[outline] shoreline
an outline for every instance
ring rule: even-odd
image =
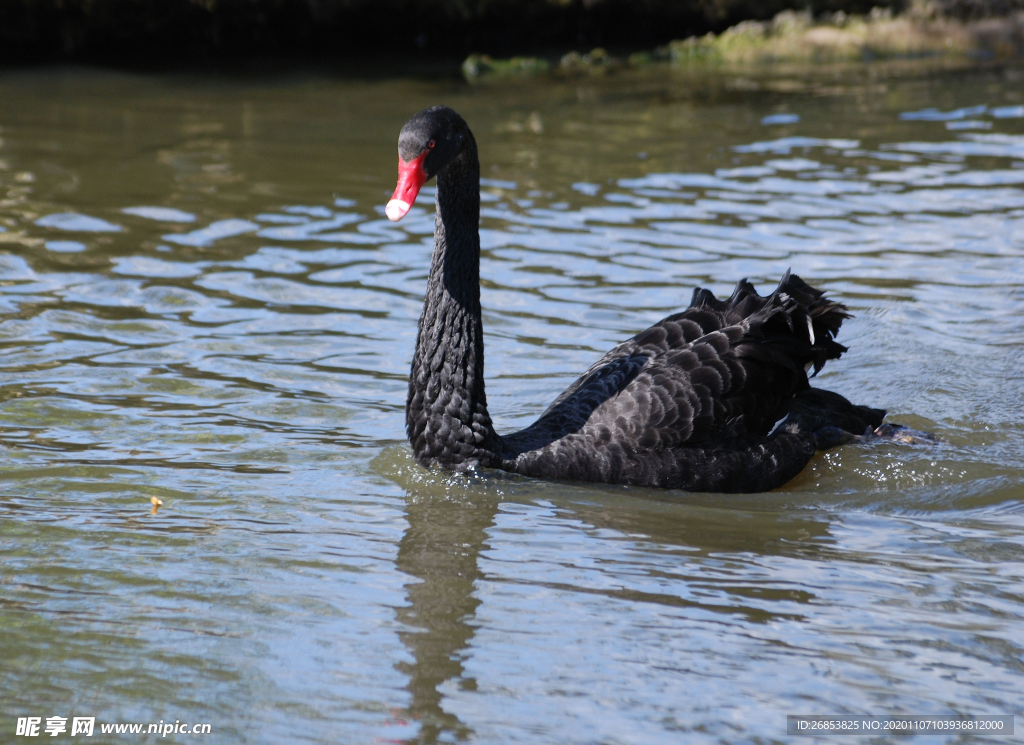
[[[442,60],[458,63],[474,52],[505,60],[516,56],[551,61],[549,54],[557,49],[556,63],[568,53],[585,66],[591,64],[587,50],[606,49],[623,58],[647,50],[648,54],[687,38],[703,40],[669,52],[677,56],[734,53],[723,48],[723,38],[746,43],[746,37],[772,25],[779,15],[858,19],[882,12],[898,18],[930,15],[957,23],[998,23],[1024,10],[1024,0],[160,0],[18,0],[0,3],[0,65],[17,65],[64,62],[142,67],[215,64],[249,59],[282,58],[318,63],[389,54],[403,60]],[[838,48],[849,41],[821,39],[819,46]],[[848,28],[837,36],[851,36]]]
[[[486,55],[471,55],[462,63],[463,76],[471,82],[546,74],[567,76],[603,74],[620,68],[642,68],[657,65],[700,71],[719,70],[737,72],[754,70],[771,71],[786,67],[830,66],[901,60],[970,65],[988,62],[1005,62],[1024,58],[1024,13],[965,21],[923,12],[916,5],[904,14],[894,14],[886,9],[876,8],[866,15],[849,15],[841,11],[814,19],[810,12],[782,11],[769,21],[746,20],[721,32],[675,40],[650,50],[617,57],[598,47],[585,54],[570,52],[555,60],[538,57],[517,57],[496,60]]]
[[[471,83],[543,76],[576,78],[651,67],[758,74],[790,66],[812,74],[816,68],[858,65],[886,60],[915,60],[926,66],[967,66],[1024,59],[1024,0],[885,0],[878,6],[871,0],[648,0],[640,7],[637,0],[201,0],[169,0],[164,4],[148,4],[143,0],[26,0],[0,5],[0,70],[29,69],[55,65],[82,65],[145,73],[184,73],[273,74],[316,67],[359,78],[420,77],[463,78]],[[500,32],[502,13],[526,9]],[[789,7],[800,3],[827,6],[829,13]],[[389,13],[398,8],[408,11],[398,29]],[[615,26],[626,10],[632,13],[629,25]],[[314,5],[324,10],[319,17],[309,16]],[[707,15],[712,4],[718,9],[716,17]],[[461,6],[464,17],[451,16]]]

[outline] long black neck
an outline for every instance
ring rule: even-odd
[[[468,135],[460,153],[437,174],[435,238],[432,263],[411,371],[407,407],[407,432],[418,462],[428,466],[435,462],[457,471],[479,465],[496,467],[500,462],[501,439],[494,432],[487,409],[484,381],[484,350],[479,281],[480,244],[479,239],[479,163],[475,141]]]

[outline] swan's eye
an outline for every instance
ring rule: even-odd
[[[428,141],[427,146],[428,149],[433,149],[436,145],[436,141],[432,139]]]

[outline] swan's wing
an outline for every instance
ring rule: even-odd
[[[846,349],[831,340],[846,314],[844,307],[823,299],[821,293],[788,274],[774,294],[761,298],[746,281],[740,283],[730,299],[719,300],[706,290],[696,290],[691,308],[665,319],[610,351],[555,401],[533,426],[510,437],[518,447],[538,447],[567,435],[577,434],[597,444],[614,442],[636,452],[699,444],[721,436],[766,435],[787,410],[796,392],[808,388],[805,368],[839,356]]]

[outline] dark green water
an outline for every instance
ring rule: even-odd
[[[894,70],[801,81],[654,73],[474,88],[455,82],[359,82],[309,75],[255,79],[144,77],[78,70],[0,73],[0,691],[0,742],[14,741],[18,717],[95,716],[99,742],[150,741],[144,736],[99,736],[100,722],[210,722],[213,742],[338,743],[413,742],[570,743],[784,742],[787,714],[1021,714],[1024,666],[1024,75],[1015,70],[931,75]],[[406,378],[428,265],[432,214],[429,188],[412,216],[394,226],[381,213],[394,186],[397,131],[412,112],[441,101],[456,107],[475,128],[483,162],[482,268],[490,407],[500,431],[525,425],[606,348],[685,304],[697,283],[725,293],[743,276],[766,288],[789,267],[854,310],[839,339],[852,350],[821,375],[821,384],[946,439],[933,447],[849,446],[822,456],[785,489],[757,496],[723,497],[427,473],[412,463],[403,433]]]

